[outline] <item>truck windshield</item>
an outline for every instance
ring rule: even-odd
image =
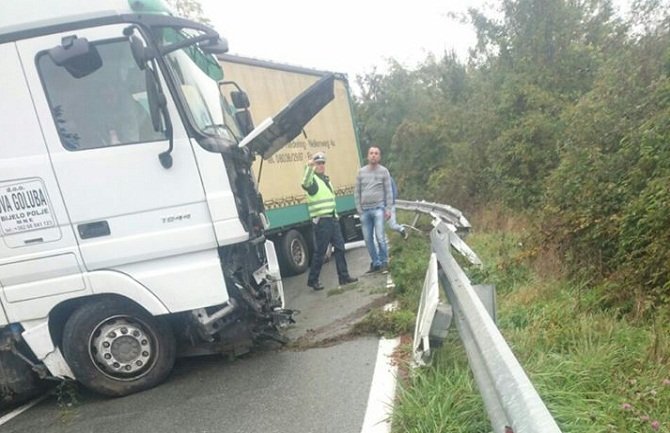
[[[75,77],[63,67],[57,66],[49,55],[41,53],[36,61],[46,92],[62,144],[67,149],[73,151],[162,140],[167,138],[164,130],[155,131],[152,126],[147,101],[147,91],[143,74],[133,59],[130,48],[126,39],[116,39],[97,41],[94,45],[102,61],[102,66],[93,73],[80,77]]]
[[[217,80],[209,70],[213,67],[212,62],[216,62],[214,57],[204,53],[196,46],[192,45],[167,54],[166,59],[171,71],[171,75],[175,78],[194,123],[194,127],[204,134],[236,142],[240,140],[242,136],[235,120],[232,107],[220,92]],[[176,34],[166,31],[163,36],[171,39],[180,37],[184,39],[184,35]],[[219,63],[214,63],[214,67],[220,72]]]

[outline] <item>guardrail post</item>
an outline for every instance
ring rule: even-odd
[[[421,214],[417,211],[415,214],[415,215],[411,224],[412,227],[416,227],[417,224],[420,216]]]

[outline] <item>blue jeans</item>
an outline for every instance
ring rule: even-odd
[[[378,267],[388,263],[388,250],[384,230],[385,221],[383,208],[376,208],[374,209],[363,210],[361,217],[362,230],[367,248],[372,261],[373,266]]]
[[[404,229],[403,225],[397,223],[396,214],[396,207],[394,204],[391,208],[391,215],[388,221],[388,227],[397,232],[402,234],[402,233]]]

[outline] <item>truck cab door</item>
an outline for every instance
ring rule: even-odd
[[[80,249],[86,270],[110,269],[166,257],[172,257],[216,248],[216,240],[197,164],[185,130],[178,121],[174,121],[174,149],[172,153],[173,166],[165,169],[157,157],[170,146],[164,124],[153,127],[147,103],[147,87],[144,73],[134,60],[128,39],[123,36],[123,25],[109,25],[61,34],[45,36],[18,42],[18,51],[24,63],[37,65],[26,72],[31,85],[44,88],[35,99],[36,110],[42,124],[49,154]],[[63,38],[86,38],[99,55],[101,63],[97,69],[82,76],[56,64],[47,50],[62,44]],[[174,120],[180,117],[168,97],[168,108]]]
[[[2,59],[4,84],[0,89],[0,174],[0,285],[2,289],[2,303],[7,317],[0,310],[0,323],[24,321],[46,317],[52,305],[68,298],[88,294],[88,288],[81,274],[82,262],[78,248],[50,162],[40,126],[31,98],[31,93],[24,75],[25,66],[20,61],[14,43],[0,44],[0,55]]]

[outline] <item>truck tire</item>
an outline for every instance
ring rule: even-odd
[[[122,396],[148,389],[162,382],[172,370],[176,355],[176,342],[171,327],[161,318],[152,316],[134,304],[115,299],[102,299],[83,305],[72,314],[66,323],[63,332],[63,354],[77,380],[91,390],[109,396]]]
[[[279,257],[279,262],[281,267],[282,275],[287,276],[297,275],[303,273],[308,268],[309,264],[310,249],[304,237],[299,231],[292,229],[287,232],[284,236],[280,238]]]

